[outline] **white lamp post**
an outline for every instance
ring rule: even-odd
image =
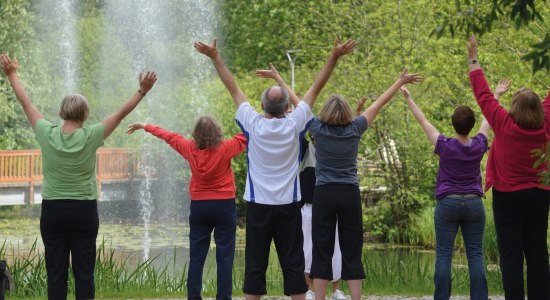
[[[286,54],[291,66],[291,87],[294,92],[295,78],[295,66],[296,56],[292,57],[293,54],[301,51],[299,50],[288,50],[287,49]]]

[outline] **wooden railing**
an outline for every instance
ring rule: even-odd
[[[34,186],[41,183],[43,179],[42,170],[42,156],[40,150],[0,150],[0,185],[16,185],[29,187],[29,196],[28,203],[33,203],[34,199]],[[114,149],[99,149],[97,152],[97,159],[96,172],[99,192],[100,194],[102,182],[107,180],[127,180],[140,175],[140,162],[135,151],[124,149],[112,148]]]
[[[0,183],[15,183],[38,182],[42,181],[42,159],[40,150],[0,150]]]

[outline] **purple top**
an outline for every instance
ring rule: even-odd
[[[435,191],[436,199],[441,199],[450,194],[476,194],[483,197],[481,173],[480,172],[480,163],[484,154],[488,148],[488,144],[486,136],[482,134],[478,134],[466,145],[461,144],[457,139],[445,137],[444,135],[439,135],[435,147],[434,153],[438,155],[440,159]]]

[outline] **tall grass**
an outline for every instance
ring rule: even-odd
[[[98,247],[95,275],[97,298],[180,297],[186,297],[187,264],[176,266],[177,257],[175,249],[171,257],[164,257],[166,263],[157,263],[158,256],[142,262],[131,263],[126,256],[121,258],[115,250],[106,248],[104,240]],[[419,255],[410,249],[387,249],[374,251],[370,250],[364,252],[363,261],[367,279],[363,281],[363,295],[430,295],[433,291],[433,253]],[[10,256],[9,266],[16,282],[16,291],[7,295],[9,299],[44,299],[47,295],[45,262],[42,253],[37,247],[36,241],[28,252],[18,253],[16,249],[7,249],[5,242],[0,248],[0,257]],[[267,272],[267,288],[269,295],[282,296],[284,290],[283,277],[275,251],[272,251]],[[467,295],[469,287],[468,269],[456,263],[453,267],[453,294]],[[238,250],[233,271],[233,292],[235,296],[242,295],[242,286],[244,279],[243,251]],[[215,271],[214,260],[210,260],[204,271],[203,296],[214,297],[216,293]],[[500,285],[500,274],[498,270],[487,272],[490,294],[503,294]],[[74,280],[69,269],[69,293],[73,293]],[[347,292],[346,286],[342,283],[342,289]]]
[[[434,286],[434,264],[433,260],[426,259],[426,256],[414,255],[408,249],[391,249],[382,251],[379,255],[363,255],[363,262],[366,275],[366,279],[363,282],[363,294],[372,294],[385,295],[389,294],[418,295],[428,295],[433,294]],[[452,287],[453,295],[469,295],[469,276],[467,267],[460,264],[453,264],[452,275]],[[486,272],[489,291],[491,295],[503,293],[501,286],[501,276],[499,270],[493,270]]]
[[[154,267],[153,263],[157,257],[138,263],[131,267],[127,258],[121,260],[117,259],[113,249],[106,250],[104,240],[97,249],[97,258],[95,270],[95,278],[96,294],[97,298],[127,296],[152,296],[183,295],[185,290],[186,275],[186,265],[181,272],[169,272],[170,262],[164,264],[159,267]],[[9,299],[25,299],[47,295],[46,269],[44,255],[37,247],[36,240],[28,252],[20,253],[14,248],[7,249],[5,241],[0,248],[0,257],[8,257],[9,270],[13,275],[16,287],[16,291],[8,294]],[[69,267],[69,293],[74,294],[74,278]],[[174,250],[174,261],[176,255]]]
[[[177,257],[175,248],[171,258],[163,258],[164,263],[158,263],[159,256],[135,264],[129,262],[129,257],[120,258],[116,250],[106,248],[106,242],[102,241],[97,249],[97,256],[95,270],[96,298],[160,297],[173,296],[182,297],[186,296],[187,262],[182,266],[176,265]],[[17,291],[8,293],[8,299],[36,299],[45,298],[47,294],[46,269],[44,255],[38,248],[36,239],[31,248],[27,251],[22,253],[13,247],[7,247],[5,241],[0,246],[0,257],[8,257],[9,270],[13,275]],[[267,281],[267,287],[271,294],[283,295],[283,278],[276,260],[272,258],[268,268]],[[217,288],[215,277],[215,260],[211,260],[204,268],[203,294],[205,296],[215,297]],[[242,284],[244,280],[244,266],[235,264],[234,271],[233,290],[236,295],[242,294]],[[74,278],[69,267],[68,290],[69,294],[74,294]],[[235,262],[244,261],[242,257]]]
[[[411,219],[410,226],[401,231],[401,235],[399,238],[407,244],[412,245],[425,247],[427,249],[435,249],[435,235],[434,222],[435,202],[434,204],[425,208],[417,214],[412,216]],[[489,261],[496,261],[498,258],[498,248],[496,238],[496,232],[494,222],[492,207],[492,197],[489,195],[483,200],[486,214],[486,221],[483,244],[485,256]],[[456,241],[455,246],[458,251],[464,252],[465,250],[464,243],[459,229]]]
[[[15,281],[16,289],[14,296],[25,297],[33,297],[45,295],[44,291],[46,290],[46,271],[44,255],[37,250],[37,240],[35,240],[28,252],[21,255],[16,249],[12,247],[8,250],[5,241],[0,248],[0,257],[6,257],[7,252],[9,251],[9,256],[15,258],[9,262],[9,269],[13,276]]]

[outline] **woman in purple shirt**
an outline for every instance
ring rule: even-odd
[[[406,87],[402,85],[401,90],[413,114],[422,127],[429,140],[435,147],[434,153],[438,155],[440,159],[435,191],[437,202],[434,218],[436,237],[435,290],[434,300],[444,299],[449,300],[451,292],[451,265],[455,238],[459,228],[461,229],[466,249],[470,279],[470,298],[474,300],[488,299],[488,290],[484,268],[483,247],[483,238],[485,223],[485,212],[483,203],[481,199],[483,195],[480,163],[488,147],[487,137],[490,127],[484,118],[478,133],[472,139],[468,136],[475,123],[475,115],[469,107],[462,105],[456,108],[452,116],[452,124],[455,130],[455,137],[447,137],[439,133],[437,129],[429,122],[415,103]],[[499,96],[509,88],[505,81],[500,83],[496,90]]]

